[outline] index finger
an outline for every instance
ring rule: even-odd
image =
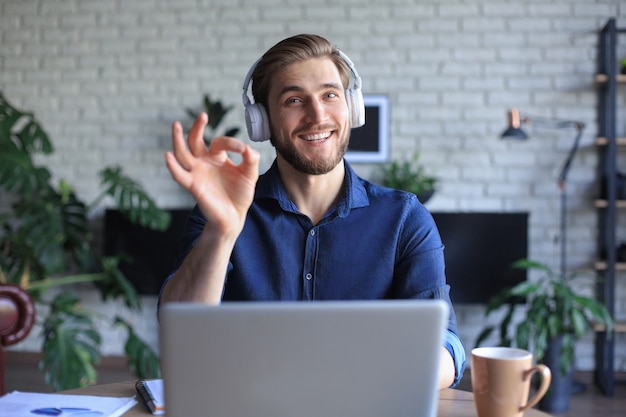
[[[245,152],[246,146],[243,142],[238,139],[232,137],[226,136],[220,136],[213,138],[209,149],[210,153],[215,154],[226,151],[227,152],[233,152],[241,154]]]
[[[205,112],[201,112],[197,117],[194,122],[189,132],[188,137],[188,145],[192,154],[195,156],[199,156],[206,152],[206,145],[204,141],[204,137],[203,133],[208,122],[208,116]]]

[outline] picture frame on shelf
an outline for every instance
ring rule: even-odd
[[[363,99],[365,107],[365,125],[357,128],[352,129],[349,147],[345,157],[351,163],[383,163],[389,161],[389,98],[384,95],[364,95]]]

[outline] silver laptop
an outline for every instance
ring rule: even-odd
[[[165,394],[166,413],[169,417],[436,417],[439,358],[449,311],[446,303],[434,300],[404,301],[357,301],[345,302],[329,301],[309,303],[281,302],[225,303],[219,306],[190,303],[174,303],[162,305],[160,315],[160,351]]]

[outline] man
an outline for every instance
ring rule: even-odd
[[[450,301],[444,270],[443,245],[431,215],[412,194],[381,187],[358,177],[343,158],[348,146],[351,128],[360,123],[360,85],[349,88],[351,71],[359,85],[360,80],[348,58],[325,39],[314,35],[299,35],[284,40],[269,49],[251,70],[244,84],[244,102],[246,106],[248,130],[253,140],[270,139],[277,152],[274,164],[262,177],[258,176],[259,154],[247,145],[232,137],[215,137],[207,151],[201,136],[208,119],[205,114],[199,115],[189,133],[186,147],[180,123],[173,123],[173,152],[166,153],[166,163],[175,181],[192,194],[197,202],[182,239],[185,249],[180,266],[163,286],[159,301],[198,301],[215,304],[235,300],[421,299],[442,298],[450,304],[451,314],[441,358],[439,387],[443,388],[459,383],[465,364],[465,353],[456,332],[456,320]],[[247,99],[247,85],[251,77],[255,105]],[[242,162],[235,164],[229,157],[228,152],[239,154]]]

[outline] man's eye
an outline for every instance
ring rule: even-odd
[[[337,93],[333,92],[329,92],[328,94],[327,92],[327,98],[336,98],[338,96]]]
[[[294,97],[295,98],[290,98],[285,101],[289,104],[296,104],[301,102],[302,101],[298,98]]]

